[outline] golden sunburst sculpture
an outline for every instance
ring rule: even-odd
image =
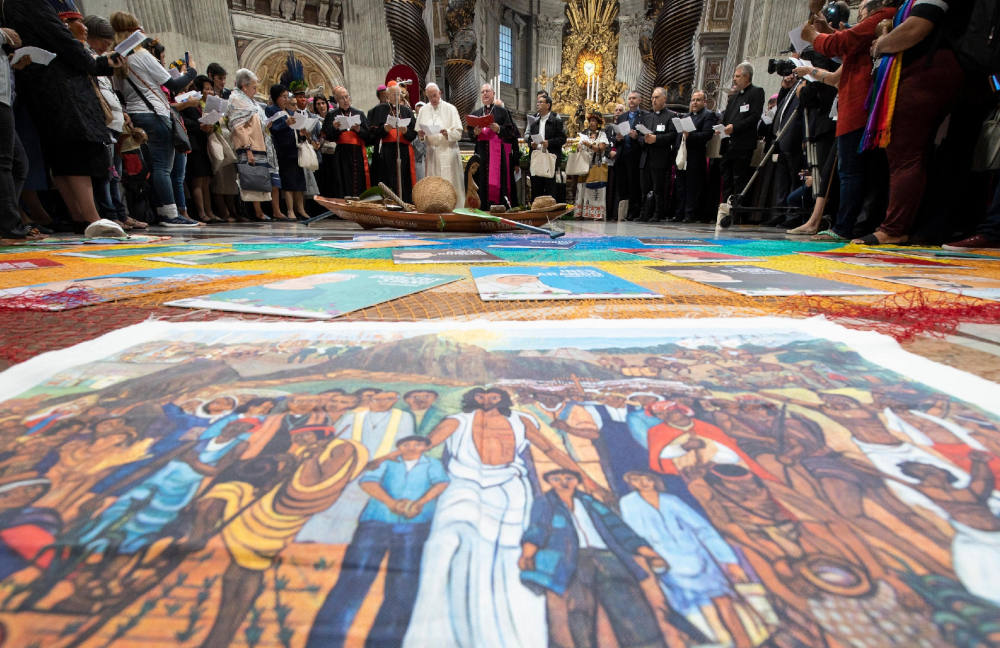
[[[616,103],[620,102],[628,84],[617,81],[616,75],[619,35],[616,23],[619,10],[618,2],[614,0],[573,0],[567,3],[566,13],[570,29],[563,42],[561,73],[554,78],[536,79],[543,86],[552,81],[553,108],[557,113],[571,115],[566,127],[573,135],[581,126],[574,117],[596,111],[605,114],[612,112]],[[587,101],[588,76],[585,67],[590,67],[588,63],[593,65],[593,76],[601,78],[596,101]]]

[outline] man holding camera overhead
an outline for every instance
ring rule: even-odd
[[[731,196],[742,192],[751,174],[751,161],[756,145],[756,128],[764,108],[765,98],[763,89],[752,84],[753,68],[748,62],[738,64],[734,73],[732,91],[723,114],[722,123],[724,127],[723,154],[722,165],[723,187],[722,195],[724,200],[728,200]],[[732,217],[727,215],[719,225],[727,227],[732,223]]]

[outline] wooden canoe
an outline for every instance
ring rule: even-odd
[[[392,211],[368,204],[353,202],[349,203],[342,199],[333,199],[316,196],[314,200],[341,218],[358,223],[363,229],[373,229],[382,227],[421,231],[484,233],[511,231],[516,230],[515,226],[450,212],[437,214],[417,212]],[[543,226],[573,210],[572,206],[555,211],[545,212],[524,212],[500,213],[496,215],[530,225]]]

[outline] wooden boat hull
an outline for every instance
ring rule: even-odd
[[[382,209],[375,209],[355,203],[349,204],[345,200],[315,197],[314,200],[341,218],[358,223],[363,229],[371,229],[383,227],[420,231],[481,233],[503,232],[517,230],[515,226],[461,214],[449,213],[434,214],[418,212],[391,211]],[[566,209],[550,212],[521,212],[498,214],[500,216],[526,224],[542,227],[571,211],[571,207]]]

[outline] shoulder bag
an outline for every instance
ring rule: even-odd
[[[146,88],[155,96],[159,98],[167,109],[171,123],[171,128],[175,150],[182,153],[189,153],[192,149],[187,131],[179,114],[170,105],[162,94],[156,91],[140,77],[136,75]],[[125,76],[126,80],[147,107],[154,115],[158,114],[149,101],[142,93],[132,80],[130,76]]]

